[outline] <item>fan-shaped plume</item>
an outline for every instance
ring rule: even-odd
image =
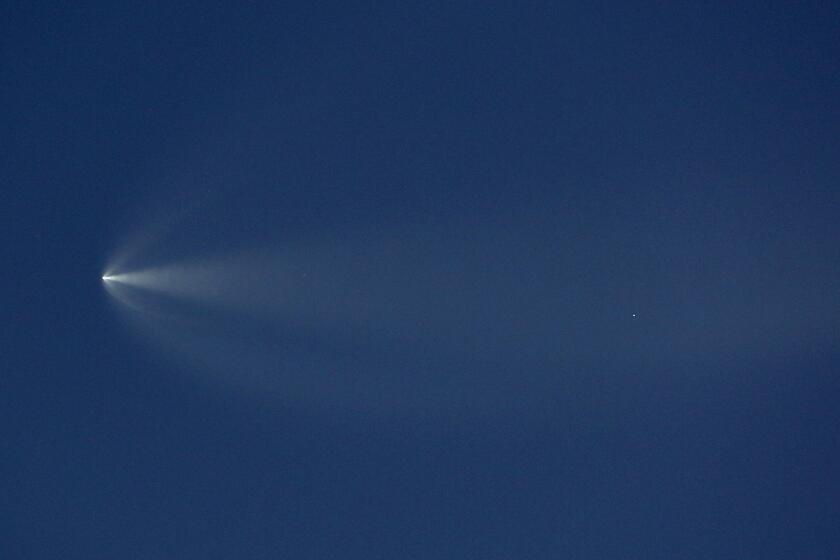
[[[541,241],[536,227],[513,224],[505,228],[485,228],[476,224],[430,228],[398,228],[313,240],[268,240],[260,250],[231,249],[198,258],[199,243],[163,243],[165,251],[154,252],[152,242],[131,257],[119,258],[102,275],[103,284],[127,324],[192,371],[213,372],[213,378],[260,395],[304,406],[332,406],[432,413],[537,411],[576,404],[565,400],[586,371],[614,372],[620,379],[630,367],[657,373],[683,361],[730,356],[734,347],[745,357],[785,351],[792,341],[819,338],[820,329],[788,315],[785,329],[766,329],[767,313],[785,314],[784,302],[770,297],[780,289],[768,283],[748,294],[733,289],[749,272],[734,259],[728,263],[729,277],[691,289],[693,316],[686,315],[677,288],[683,281],[675,271],[663,271],[654,284],[637,274],[619,242],[598,239],[597,232],[570,225],[564,243]],[[719,329],[718,324],[738,325],[738,329]],[[590,254],[579,250],[584,237]],[[808,294],[798,294],[800,302],[807,303]],[[207,237],[207,228],[193,238]],[[708,255],[721,261],[727,255]],[[480,379],[466,373],[480,371]]]

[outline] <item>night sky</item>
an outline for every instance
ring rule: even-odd
[[[5,3],[0,11],[0,302],[0,558],[252,559],[840,558],[840,10],[834,2],[393,3],[173,2]],[[159,300],[190,319],[131,326],[100,278],[115,256],[141,237],[146,266],[212,255],[232,255],[213,280],[237,288],[250,322],[199,301]],[[217,283],[194,287],[218,295]]]

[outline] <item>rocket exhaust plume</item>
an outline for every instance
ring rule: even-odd
[[[632,248],[603,236],[580,220],[552,226],[553,239],[543,238],[546,225],[509,223],[491,228],[477,223],[428,227],[388,226],[369,231],[280,239],[264,236],[258,241],[238,237],[225,248],[217,221],[197,219],[172,228],[156,227],[153,243],[136,234],[133,252],[118,250],[101,281],[123,321],[155,348],[199,376],[287,406],[363,409],[394,413],[465,414],[532,413],[581,406],[579,387],[592,385],[585,372],[598,371],[626,389],[645,385],[628,372],[643,372],[655,378],[679,364],[730,359],[735,347],[744,360],[792,350],[790,344],[821,340],[833,320],[818,322],[790,313],[781,294],[797,281],[766,282],[751,292],[733,289],[756,275],[733,256],[707,254],[706,258],[728,261],[729,275],[715,284],[696,284],[687,293],[678,270],[662,270],[654,277],[633,267]],[[793,293],[801,306],[816,305],[822,295]],[[767,326],[767,315],[786,317],[785,328]],[[252,231],[257,227],[252,220],[247,228],[228,225],[228,232]],[[686,309],[703,310],[703,315],[687,315]]]

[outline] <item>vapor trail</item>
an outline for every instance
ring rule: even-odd
[[[733,258],[726,277],[686,285],[678,268],[660,271],[649,280],[624,256],[622,247],[578,231],[562,243],[540,241],[529,228],[450,227],[433,229],[395,229],[333,239],[276,244],[260,250],[221,250],[210,256],[161,259],[129,259],[103,273],[103,283],[128,325],[158,348],[196,371],[214,372],[215,378],[265,396],[302,403],[396,410],[539,409],[565,402],[585,372],[664,371],[678,364],[732,360],[733,350],[746,361],[795,350],[800,344],[829,344],[833,319],[827,316],[816,322],[790,312],[785,296],[815,310],[824,294],[793,293],[786,286],[799,285],[799,278],[779,278],[776,284],[766,283],[748,293],[736,288],[756,273]],[[767,323],[767,316],[786,317],[784,329]],[[728,255],[707,255],[720,261]]]

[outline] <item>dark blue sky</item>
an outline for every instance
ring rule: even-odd
[[[840,378],[840,76],[840,10],[830,2],[762,2],[434,3],[174,3],[6,3],[0,15],[0,234],[3,325],[0,334],[0,554],[4,558],[830,558],[840,556]],[[436,239],[460,261],[458,278],[487,278],[477,285],[447,284],[447,255],[436,254],[428,298],[440,291],[441,319],[472,349],[438,356],[435,345],[395,357],[391,347],[324,347],[322,337],[297,334],[309,353],[329,352],[355,374],[425,380],[455,375],[466,392],[488,380],[513,379],[522,394],[543,393],[540,414],[377,414],[366,409],[275,405],[210,386],[147,349],[112,313],[99,276],[130,219],[154,203],[216,208],[201,249],[275,239],[336,239],[394,231],[467,232],[468,241]],[[494,327],[473,329],[486,317]]]

